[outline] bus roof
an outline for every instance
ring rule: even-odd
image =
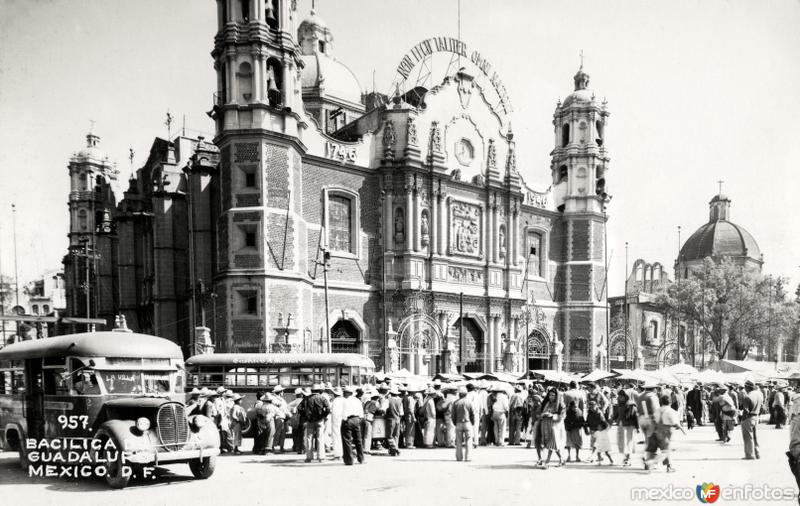
[[[365,355],[353,353],[211,353],[191,356],[186,362],[186,366],[199,365],[306,365],[331,366],[353,366],[375,368],[374,362]]]
[[[9,345],[0,350],[0,360],[39,358],[65,356],[159,358],[182,359],[183,355],[180,347],[170,340],[150,335],[124,332],[100,331],[101,332],[82,333],[25,341]]]

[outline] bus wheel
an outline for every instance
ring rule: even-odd
[[[128,485],[132,474],[130,469],[124,463],[124,458],[121,449],[106,453],[105,472],[105,480],[110,487],[116,489],[122,489]],[[118,448],[122,448],[122,445],[114,445]]]
[[[189,466],[193,475],[199,479],[208,479],[214,472],[216,464],[216,457],[212,456],[213,457],[207,457],[190,461]]]

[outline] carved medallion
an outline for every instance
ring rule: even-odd
[[[474,159],[474,148],[471,142],[467,138],[463,138],[455,142],[454,153],[457,160],[462,166],[469,166]]]

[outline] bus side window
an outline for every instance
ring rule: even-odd
[[[349,368],[343,366],[340,370],[340,382],[341,386],[346,386],[351,384],[350,379],[350,373]]]
[[[25,392],[25,385],[24,372],[21,370],[12,371],[12,393],[17,394],[21,394]]]
[[[43,370],[44,378],[44,395],[69,395],[69,387],[66,378],[66,368],[47,368]]]
[[[0,393],[8,395],[12,393],[12,371],[0,371]]]

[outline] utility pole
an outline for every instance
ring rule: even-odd
[[[5,294],[3,273],[2,266],[2,251],[0,248],[0,316],[3,316],[5,313],[5,307],[4,309],[5,301]],[[5,346],[6,342],[5,320],[0,320],[0,334],[2,334],[2,346]],[[2,222],[0,222],[0,239],[2,236]]]
[[[682,363],[681,356],[681,344],[680,339],[681,341],[680,328],[680,322],[677,322],[678,327],[676,330],[676,335],[677,357],[677,363]],[[677,226],[678,238],[678,256],[680,256],[681,240],[681,226],[679,225]]]
[[[85,302],[86,319],[92,318],[91,313],[91,262],[95,261],[100,258],[100,255],[96,254],[93,249],[90,249],[90,239],[86,237],[80,239],[80,241],[83,245],[83,252],[74,251],[71,255],[84,258],[85,272],[84,290],[86,295]],[[87,323],[87,332],[94,332],[95,328],[94,323]]]
[[[464,348],[463,325],[463,291],[459,295],[459,364],[462,374],[464,373],[465,366],[464,359]]]
[[[19,307],[19,278],[18,271],[17,252],[16,229],[16,207],[14,203],[12,203],[12,222],[13,244],[15,279],[15,306]],[[19,336],[20,326],[20,322],[16,321],[16,335]]]
[[[608,298],[608,287],[609,271],[607,236],[607,199],[603,204],[603,214],[604,218],[603,227],[604,255],[605,271],[604,275],[605,277],[603,289],[605,296],[605,323],[606,329],[605,333],[606,337],[606,370],[610,371],[610,357],[610,306]],[[600,364],[601,369],[604,364]]]
[[[328,273],[330,254],[326,248],[322,250],[323,254],[323,269],[324,291],[325,312],[326,332],[327,352],[332,354],[332,347],[330,331],[329,312],[328,280],[327,271]]]
[[[625,363],[627,367],[628,355],[628,325],[629,327],[628,318],[628,277],[628,250],[629,244],[626,240],[625,245],[625,263],[624,286],[624,304],[623,308],[624,318],[624,329],[625,359]],[[633,365],[634,370],[636,365],[634,356]]]

